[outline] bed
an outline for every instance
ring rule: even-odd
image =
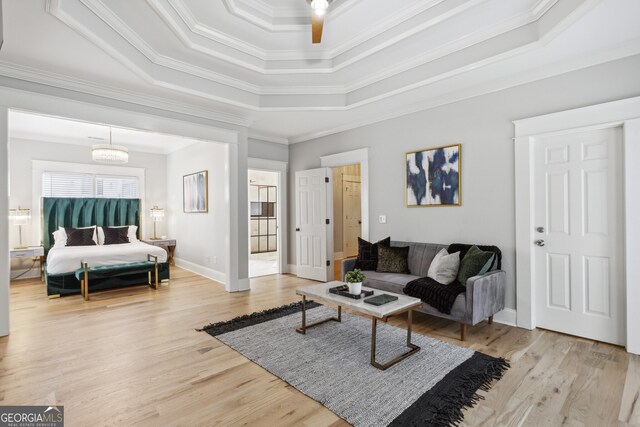
[[[169,266],[166,253],[164,249],[138,241],[123,244],[107,245],[54,247],[53,232],[62,227],[112,226],[135,225],[140,228],[140,199],[74,198],[43,198],[43,243],[46,258],[45,273],[47,292],[48,296],[75,294],[80,294],[80,282],[73,273],[81,266],[81,261],[87,262],[91,267],[117,265],[147,260],[148,255],[157,256],[159,265],[158,274],[159,280],[169,280]],[[147,274],[132,274],[123,276],[107,277],[91,281],[91,290],[96,290],[146,284]],[[135,237],[140,238],[138,230]]]

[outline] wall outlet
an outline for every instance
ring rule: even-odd
[[[213,264],[217,264],[217,256],[213,256]]]
[[[209,264],[211,263],[211,259],[208,255],[206,258],[206,263]]]
[[[379,215],[379,223],[381,224],[385,224],[387,221],[386,215]]]

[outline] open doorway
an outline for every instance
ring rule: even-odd
[[[341,260],[357,256],[358,250],[358,239],[361,235],[362,226],[361,195],[361,178],[360,163],[333,168],[333,211],[334,225],[333,229],[334,245],[334,276],[335,280],[341,280],[340,273]]]
[[[250,234],[249,253],[249,277],[256,277],[279,273],[279,231],[278,222],[279,176],[278,172],[254,170],[249,170],[248,174],[249,190],[249,230]]]

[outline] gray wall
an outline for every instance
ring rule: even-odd
[[[287,145],[254,139],[248,138],[248,150],[250,158],[257,158],[277,161],[288,162],[289,158],[289,150]]]
[[[295,218],[295,184],[293,179],[295,171],[320,167],[320,156],[369,147],[370,159],[370,238],[375,241],[390,235],[393,240],[442,243],[460,242],[494,244],[500,247],[504,253],[503,268],[508,274],[507,307],[515,309],[515,220],[513,120],[596,104],[640,95],[640,55],[573,72],[467,100],[291,146],[289,151],[290,183],[289,218]],[[407,151],[458,143],[462,144],[461,158],[462,164],[462,207],[405,208],[404,196],[404,158]],[[296,264],[295,224],[292,220],[289,225],[289,264]],[[387,214],[387,224],[379,224],[377,219],[380,214]]]

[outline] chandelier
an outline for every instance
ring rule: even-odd
[[[122,146],[112,144],[112,130],[110,126],[109,131],[110,131],[109,144],[97,144],[92,146],[92,160],[98,163],[109,164],[123,164],[128,163],[129,158],[128,149]]]

